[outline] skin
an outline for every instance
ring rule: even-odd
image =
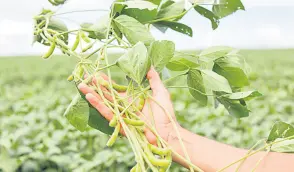
[[[183,141],[192,163],[196,165],[205,171],[214,172],[241,158],[247,154],[248,150],[236,148],[228,145],[211,140],[193,133],[183,128],[177,123]],[[249,157],[243,164],[239,170],[241,172],[247,172],[253,170],[260,159],[264,158],[258,166],[255,171],[260,172],[290,172],[294,171],[294,155],[292,154],[269,152],[271,153],[260,152]],[[174,150],[184,157],[184,154],[178,139],[170,121],[160,106],[151,100],[147,99],[143,108],[142,112],[146,117],[140,116],[141,119],[145,121],[152,120],[150,113],[150,106],[154,116],[156,128],[162,138],[167,141],[172,148]],[[159,102],[172,116],[176,122],[176,119],[172,103],[170,99],[170,95],[168,91],[164,86],[157,72],[152,67],[147,75],[147,78],[151,87],[153,98]],[[100,96],[88,86],[84,84],[80,84],[79,89],[85,94],[87,99],[109,122],[113,116],[113,112],[104,105]],[[156,145],[156,138],[150,130],[146,129],[145,134],[148,140],[151,144]],[[173,161],[185,167],[189,167],[184,162],[173,156]],[[235,171],[239,164],[238,163],[225,170],[227,172]],[[108,80],[107,76],[103,75],[104,80]],[[106,91],[108,90],[102,87],[102,90]],[[121,95],[123,96],[126,94],[122,92]],[[109,96],[108,100],[112,100]]]

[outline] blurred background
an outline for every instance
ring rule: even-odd
[[[82,133],[73,128],[63,116],[64,111],[77,91],[72,83],[68,83],[66,79],[73,69],[75,64],[74,60],[58,53],[49,60],[42,60],[41,55],[48,48],[38,44],[32,45],[33,16],[39,13],[42,8],[56,9],[58,13],[83,10],[107,10],[112,2],[107,0],[71,0],[65,5],[59,8],[53,7],[45,0],[30,0],[26,1],[12,0],[8,1],[0,0],[0,172],[5,171],[33,171],[128,171],[134,164],[134,157],[126,140],[121,138],[112,149],[105,147],[108,137],[98,131],[90,129]],[[193,11],[183,18],[182,21],[193,28],[195,35],[191,38],[168,30],[165,35],[156,30],[152,30],[153,35],[159,39],[167,39],[175,41],[178,50],[196,52],[201,49],[216,45],[225,45],[240,49],[240,51],[248,65],[247,71],[250,77],[251,83],[250,88],[259,90],[264,96],[252,101],[249,105],[252,112],[248,118],[236,119],[228,115],[224,108],[220,106],[216,109],[209,107],[201,107],[195,103],[193,99],[186,90],[170,89],[178,119],[182,126],[196,133],[221,142],[244,148],[249,148],[262,138],[266,137],[275,121],[282,120],[289,123],[294,124],[294,68],[294,24],[292,20],[294,16],[294,2],[290,0],[243,0],[246,11],[240,11],[222,20],[218,29],[212,31],[210,22]],[[72,28],[77,27],[80,22],[93,22],[106,13],[105,11],[93,11],[59,15],[59,19],[63,20]],[[117,69],[114,76],[117,81],[123,80]],[[174,164],[171,171],[185,171],[180,167]]]

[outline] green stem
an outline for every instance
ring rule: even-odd
[[[90,10],[79,10],[66,12],[60,13],[56,13],[51,16],[56,16],[61,15],[73,13],[86,12],[92,12],[101,11],[105,11],[106,12],[110,10],[102,9],[94,9]]]
[[[114,63],[109,65],[108,65],[101,68],[99,68],[95,71],[100,71],[111,67],[116,65],[116,63]]]
[[[178,75],[171,77],[163,81],[164,85],[165,84],[179,77],[187,74],[186,72],[184,73],[182,73]]]
[[[110,43],[114,41],[115,39],[116,38],[112,38],[106,42],[105,45],[101,47],[100,47],[84,58],[86,59],[90,58],[92,56],[96,53],[99,52],[103,47],[104,49],[104,46]]]
[[[137,112],[142,116],[145,118],[145,122],[146,122],[145,124],[156,137],[159,138],[162,144],[168,145],[168,143],[163,139],[161,137],[157,131],[155,127],[148,123],[148,119],[142,112],[137,110]],[[185,158],[175,151],[174,149],[170,148],[173,154],[178,158],[187,164],[191,166],[196,170],[200,172],[203,172],[203,170],[202,170],[198,167],[193,164],[185,159]]]
[[[152,97],[153,96],[148,95],[149,98],[153,101],[159,106],[160,106],[162,110],[164,110],[165,113],[168,117],[172,124],[174,129],[175,129],[177,137],[178,137],[180,144],[185,155],[188,161],[191,163],[191,161],[187,151],[184,144],[179,132],[178,127],[175,122],[171,115],[157,100]],[[189,164],[190,171],[194,171],[192,167]]]
[[[263,140],[260,140],[256,143],[248,150],[247,154],[250,154],[261,142],[265,141],[265,139],[261,139]],[[242,160],[242,163],[241,161],[236,170],[236,172],[238,172],[242,165],[245,161],[247,159],[243,159],[245,160]]]
[[[217,172],[221,172],[225,170],[233,165],[234,165],[239,162],[257,153],[269,147],[270,147],[275,144],[282,142],[286,140],[289,140],[294,138],[294,136],[289,136],[291,137],[288,137],[284,139],[273,142],[268,144],[261,148],[260,148],[253,152],[249,154],[247,154],[247,155],[232,163],[217,171]]]
[[[261,157],[257,163],[256,164],[252,171],[252,172],[256,172],[255,171],[258,167],[259,165],[262,161],[268,154],[270,151],[270,149],[268,149],[265,155]]]

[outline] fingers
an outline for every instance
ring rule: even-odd
[[[91,88],[86,85],[87,84],[81,83],[78,87],[81,92],[86,95],[86,98],[92,106],[98,110],[106,119],[110,121],[112,119],[113,115],[112,111],[104,104],[101,97]]]
[[[147,139],[150,144],[156,145],[157,143],[157,139],[155,135],[148,129],[147,128],[144,132]]]
[[[157,95],[164,94],[168,93],[161,80],[159,75],[152,66],[147,74],[147,78],[149,81],[150,86],[153,92],[153,96],[155,97]]]
[[[101,98],[100,100],[96,97],[90,93],[88,93],[87,95],[86,93],[86,98],[92,106],[98,110],[104,118],[105,118],[109,121],[113,118],[113,114],[111,110],[101,101]]]
[[[102,101],[101,97],[97,94],[99,93],[97,93],[91,88],[85,84],[83,83],[82,83],[78,85],[78,89],[85,95],[89,93],[96,97],[97,98]]]

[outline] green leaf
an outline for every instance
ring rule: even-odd
[[[126,1],[124,0],[115,0],[115,2],[113,8],[113,14],[116,15],[117,13],[120,14],[125,6],[123,3]]]
[[[117,66],[129,77],[139,84],[142,82],[151,66],[151,61],[149,57],[148,59],[148,53],[147,49],[143,43],[142,42],[138,42],[137,44],[132,47],[134,48],[129,49],[127,53],[126,53],[117,60]]]
[[[122,11],[121,13],[129,16],[134,18],[140,22],[142,23],[146,23],[156,18],[157,14],[157,10],[158,6],[150,2],[146,1],[128,1],[126,2],[122,2],[122,4],[126,6]]]
[[[216,15],[220,18],[226,17],[227,16],[237,11],[238,10],[245,10],[245,9],[241,1],[239,0],[224,0],[220,3],[222,4],[217,4],[213,6],[212,10],[215,15]]]
[[[232,86],[237,87],[242,87],[247,86],[249,85],[249,81],[246,74],[245,73],[241,68],[237,67],[231,66],[226,59],[222,59],[221,61],[217,60],[214,65],[213,67],[213,71],[226,78]]]
[[[212,28],[215,29],[218,27],[220,21],[219,20],[218,16],[217,16],[211,11],[201,6],[198,5],[193,8],[201,15],[207,18],[211,21]]]
[[[191,37],[193,36],[193,32],[192,28],[191,28],[188,26],[184,24],[178,22],[170,21],[162,21],[154,23],[156,25],[157,29],[158,27],[161,28],[167,27],[173,30],[187,35]]]
[[[232,91],[228,81],[227,80],[227,79],[220,75],[210,70],[201,70],[201,71],[205,85],[205,86],[214,91],[222,91],[228,93],[232,93]]]
[[[230,53],[233,49],[231,47],[221,46],[213,46],[215,47],[211,47],[204,50],[199,54],[200,58],[200,60],[207,62],[209,61],[213,61],[221,57],[223,57]]]
[[[160,4],[162,0],[146,0],[153,3],[154,4],[159,5]]]
[[[86,130],[88,124],[89,116],[89,107],[87,101],[84,100],[80,95],[81,94],[77,94],[72,101],[66,110],[64,114],[65,117],[67,118],[71,125],[72,125],[77,129],[82,132]]]
[[[201,74],[198,70],[194,69],[190,70],[189,71],[187,77],[187,85],[190,87],[189,90],[191,94],[200,105],[206,106],[207,104],[208,99],[206,95],[206,91],[204,86],[203,79]]]
[[[147,45],[148,45],[155,40],[154,39],[150,32],[149,32],[145,26],[135,19],[131,17],[124,15],[120,15],[120,16],[114,19],[116,25],[130,43],[134,45],[135,44],[140,41]]]
[[[244,92],[238,92],[224,95],[224,97],[225,97],[232,100],[239,100],[244,99],[246,101],[250,100],[257,97],[262,96],[262,94],[257,91],[248,91]]]
[[[182,0],[178,2],[170,1],[168,1],[163,5],[162,6],[159,12],[158,11],[157,19],[163,18],[167,18],[180,15],[182,13],[185,11],[185,1]],[[167,20],[172,21],[179,19],[183,16],[178,16],[180,17],[169,19]]]
[[[198,62],[196,57],[188,54],[177,52],[175,52],[173,57],[166,66],[169,70],[176,71],[182,71],[195,68],[199,66]]]
[[[276,141],[281,141],[281,142],[274,144],[271,146],[271,151],[283,153],[294,153],[294,139],[288,140],[284,140],[280,138],[276,139]]]
[[[98,39],[101,40],[106,38],[107,32],[109,22],[109,18],[108,16],[104,16],[100,18],[99,21],[93,24],[91,23],[85,23],[81,24],[81,28],[85,31],[89,33],[89,37],[94,39]]]
[[[151,58],[151,62],[152,64],[155,68],[157,72],[161,72],[163,69],[174,55],[175,47],[174,43],[171,41],[163,40],[161,41],[157,41],[153,42],[150,46],[149,53],[149,57]]]
[[[279,122],[276,122],[272,128],[268,137],[267,142],[272,142],[276,140],[277,139],[284,139],[289,137],[292,136],[294,137],[294,127],[291,125],[287,123],[281,121],[277,121]],[[293,137],[292,139],[294,139]]]
[[[89,103],[85,97],[85,95],[79,91],[80,94],[83,100],[86,100],[84,101],[88,102],[89,110],[88,109],[89,116],[88,125],[91,127],[104,133],[110,135],[113,133],[114,130],[115,129],[109,126],[109,122],[102,116],[100,112]]]
[[[232,100],[222,97],[220,98],[217,97],[216,99],[222,104],[223,104],[225,108],[226,108],[230,115],[238,118],[248,117],[249,116],[249,112],[250,112],[247,108],[247,107],[241,104],[240,105],[240,101]]]

